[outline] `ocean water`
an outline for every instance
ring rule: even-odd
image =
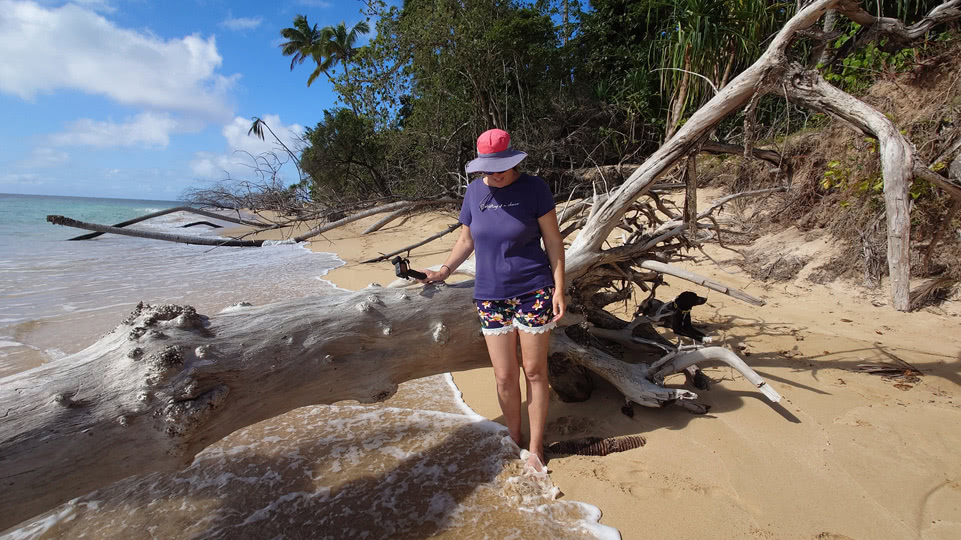
[[[342,264],[333,254],[313,254],[301,246],[272,246],[261,248],[231,248],[187,245],[108,234],[91,240],[70,242],[66,239],[90,232],[46,223],[46,215],[54,214],[99,224],[112,224],[181,204],[177,202],[10,195],[0,195],[0,377],[62,357],[86,346],[115,326],[140,300],[149,303],[190,303],[201,313],[210,314],[242,301],[260,304],[332,290],[332,285],[322,279],[328,270]],[[130,226],[130,228],[195,235],[216,235],[216,230],[206,226],[182,228],[185,223],[211,220],[194,214],[174,213]]]
[[[555,499],[557,491],[546,477],[524,474],[517,450],[502,426],[477,416],[464,404],[449,374],[404,383],[393,397],[381,404],[342,403],[302,408],[235,432],[201,452],[189,468],[175,473],[153,473],[127,479],[75,499],[0,534],[0,538],[452,538],[618,538],[617,531],[598,525],[599,510],[586,504]],[[240,302],[261,304],[309,295],[338,293],[323,275],[343,263],[332,254],[313,253],[302,246],[283,245],[258,248],[212,248],[109,235],[86,241],[65,241],[86,231],[47,224],[45,215],[58,214],[89,222],[112,224],[172,206],[177,202],[7,195],[0,194],[0,377],[63,359],[88,346],[119,323],[138,302],[192,304],[200,313],[211,315]],[[177,212],[132,227],[215,237],[218,230],[203,226],[183,229],[183,223],[209,219]]]

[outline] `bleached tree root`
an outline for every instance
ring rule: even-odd
[[[689,366],[700,365],[709,361],[720,361],[737,370],[752,384],[773,403],[779,402],[782,396],[768,384],[736,354],[724,347],[705,347],[685,352],[681,352],[675,356],[667,358],[653,364],[650,368],[655,371],[651,377],[655,383],[662,383],[666,376],[683,371]]]
[[[906,311],[910,309],[909,293],[910,259],[909,185],[914,175],[915,163],[914,149],[889,119],[877,110],[826,82],[816,71],[803,69],[799,64],[792,64],[791,74],[787,77],[786,92],[792,101],[839,118],[863,133],[870,134],[878,139],[884,185],[883,189],[886,213],[888,245],[887,256],[891,285],[892,304],[897,310]]]
[[[665,376],[684,371],[687,367],[710,361],[722,361],[737,370],[772,402],[778,402],[781,396],[775,391],[737,355],[723,347],[707,347],[690,350],[678,350],[656,355],[641,352],[640,348],[634,348],[632,360],[639,363],[628,363],[596,349],[586,347],[563,335],[558,335],[552,340],[551,354],[560,354],[605,379],[617,388],[625,397],[626,401],[650,407],[661,407],[666,404],[697,399],[697,394],[687,390],[662,387]],[[617,331],[598,329],[592,329],[592,333],[610,339]],[[623,342],[642,343],[635,338],[627,337]],[[627,336],[630,330],[620,331]]]
[[[648,364],[638,363],[628,363],[596,349],[582,346],[563,334],[556,334],[551,343],[551,354],[561,354],[575,363],[583,366],[612,384],[624,395],[626,400],[648,407],[659,407],[678,400],[695,400],[698,394],[682,389],[669,389],[649,381],[650,370]]]

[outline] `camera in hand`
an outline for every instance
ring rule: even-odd
[[[409,268],[409,260],[396,255],[396,257],[390,261],[395,266],[395,274],[399,277],[406,279],[426,279],[426,274]]]

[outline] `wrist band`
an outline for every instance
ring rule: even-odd
[[[447,268],[448,272],[448,275],[451,275],[452,273],[452,271],[450,267],[445,264],[442,264],[441,267]]]

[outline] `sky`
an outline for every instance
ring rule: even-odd
[[[246,135],[254,116],[261,117],[289,147],[329,109],[339,104],[324,76],[307,88],[306,81],[314,66],[310,60],[290,71],[290,58],[280,54],[280,29],[290,27],[297,13],[322,27],[344,21],[349,27],[364,18],[360,0],[295,0],[270,2],[239,0],[0,0],[0,193],[178,200],[187,188],[204,187],[228,177],[254,180],[245,151],[255,155],[280,148],[272,141]],[[289,183],[296,182],[296,172],[290,163],[280,172]]]

